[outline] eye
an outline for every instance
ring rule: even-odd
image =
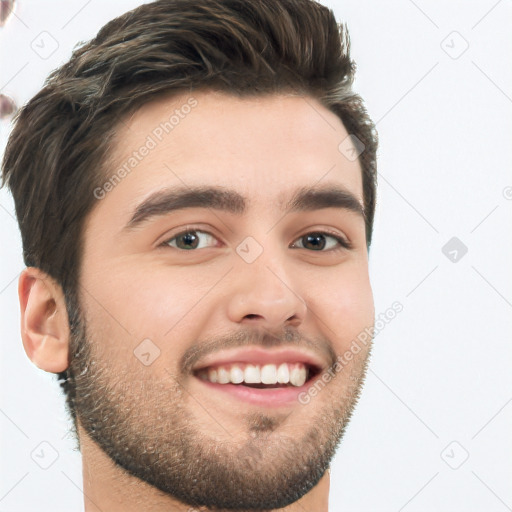
[[[165,241],[162,245],[167,245],[178,249],[185,250],[201,249],[207,247],[204,242],[201,244],[201,237],[203,240],[215,240],[214,236],[207,232],[198,230],[188,230],[178,234],[171,238]],[[203,238],[202,235],[206,235]]]
[[[327,232],[320,231],[308,233],[298,239],[301,244],[297,248],[304,249],[310,249],[316,252],[325,252],[341,250],[341,248],[348,249],[352,248],[350,242],[339,236],[331,234]],[[326,238],[331,240],[330,242],[326,241]],[[296,247],[295,243],[292,247]]]
[[[317,252],[325,252],[341,250],[342,248],[347,249],[351,249],[352,245],[342,237],[323,231],[314,231],[301,236],[298,240],[300,244],[294,243],[291,248],[307,249]],[[187,251],[209,247],[213,247],[215,243],[208,245],[208,241],[212,242],[217,239],[210,232],[194,229],[189,229],[179,233],[163,242],[162,246],[169,246],[181,250]],[[203,242],[200,241],[203,237]]]

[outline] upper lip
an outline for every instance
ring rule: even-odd
[[[192,368],[193,372],[213,366],[218,366],[236,363],[242,363],[260,365],[271,363],[279,364],[284,362],[293,363],[303,363],[311,366],[316,369],[322,369],[327,367],[327,363],[310,351],[299,350],[290,348],[284,348],[273,350],[267,350],[255,347],[232,350],[223,350],[205,357]]]

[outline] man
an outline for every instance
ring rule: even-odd
[[[329,466],[358,398],[372,343],[359,335],[373,329],[374,307],[367,266],[375,205],[377,135],[360,98],[351,89],[354,71],[346,26],[338,26],[331,10],[309,0],[162,0],[142,6],[106,24],[92,41],[76,50],[68,63],[52,73],[43,89],[19,112],[3,160],[3,177],[12,192],[22,236],[25,265],[19,281],[22,341],[28,356],[39,368],[59,374],[83,459],[85,511],[140,511],[245,510],[328,511]]]

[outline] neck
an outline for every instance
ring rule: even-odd
[[[120,468],[86,435],[81,430],[80,440],[83,468],[83,484],[85,512],[137,512],[143,509],[155,512],[208,512],[209,509],[202,507],[194,509],[161,492],[152,486],[128,474]],[[316,486],[299,500],[284,508],[274,510],[278,512],[303,512],[307,510],[313,510],[317,512],[328,512],[328,501],[330,476],[327,470]]]

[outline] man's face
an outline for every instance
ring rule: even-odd
[[[87,434],[116,462],[134,476],[189,504],[241,509],[282,507],[296,500],[315,486],[329,465],[358,396],[368,359],[369,345],[364,347],[330,380],[321,378],[363,329],[373,326],[374,314],[363,216],[355,211],[319,199],[311,191],[343,189],[363,204],[362,177],[359,163],[346,158],[337,147],[349,135],[340,120],[314,99],[280,95],[242,99],[214,92],[196,92],[193,108],[185,108],[189,95],[162,99],[146,105],[119,126],[110,177],[137,152],[141,159],[121,181],[100,200],[86,221],[79,295],[84,324],[77,340],[85,352],[70,363],[76,375],[76,404],[81,436]],[[156,192],[192,192],[197,186],[230,195],[226,202],[207,192],[195,206],[174,208],[170,197],[158,207],[141,210],[128,228],[137,206]],[[285,380],[288,369],[292,384],[218,383],[227,375],[235,381],[240,377]],[[321,380],[317,394],[306,403],[298,397]],[[298,191],[309,194],[305,201],[289,204]],[[161,127],[178,108],[172,129]],[[349,241],[351,248],[345,248],[337,239]]]

